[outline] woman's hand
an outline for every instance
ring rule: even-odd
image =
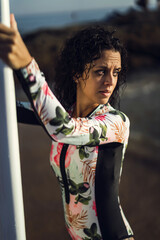
[[[22,39],[17,27],[17,23],[16,22],[13,14],[11,14],[10,18],[11,26],[10,28],[2,24],[0,24],[0,57],[7,65],[16,70],[22,68],[26,66],[31,62],[32,58],[29,52]]]

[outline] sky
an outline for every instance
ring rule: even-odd
[[[10,0],[10,11],[18,15],[27,14],[45,13],[59,11],[65,11],[84,10],[100,8],[119,7],[126,7],[126,6],[130,7],[135,5],[135,0],[113,0],[109,1],[105,0],[42,0]],[[157,1],[155,0],[150,0],[151,3],[155,3]]]

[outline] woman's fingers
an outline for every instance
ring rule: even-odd
[[[3,34],[11,35],[15,34],[15,30],[12,28],[8,27],[5,25],[0,23],[0,33],[5,33]]]
[[[0,58],[13,69],[18,69],[22,68],[26,66],[31,62],[32,58],[22,39],[20,34],[18,31],[17,24],[16,22],[13,14],[11,14],[10,18],[11,26],[10,28],[2,24],[0,24]]]
[[[11,35],[15,33],[15,31],[18,31],[17,23],[15,19],[14,14],[11,14],[10,17],[10,27],[7,26],[1,23],[0,24],[0,33],[4,33],[10,35]]]
[[[17,23],[15,19],[14,14],[10,14],[10,20],[11,28],[15,30],[16,31],[18,31]]]
[[[14,43],[13,38],[11,35],[7,35],[3,33],[0,33],[0,44],[3,44],[2,48],[5,44],[11,43],[10,44]]]

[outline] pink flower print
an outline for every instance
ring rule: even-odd
[[[74,231],[72,227],[68,228],[67,229],[72,239],[73,240],[84,240],[82,238],[77,235]]]
[[[72,145],[74,146],[71,145],[70,144],[66,153],[65,164],[65,168],[66,168],[70,165],[71,157],[74,153],[75,149],[76,151],[76,146]]]
[[[57,148],[57,153],[54,158],[54,162],[55,162],[57,166],[60,166],[60,156],[63,145],[63,143],[58,143]]]
[[[29,74],[28,77],[29,82],[36,82],[35,76],[33,74]]]
[[[44,96],[50,96],[52,100],[53,98],[53,94],[50,89],[47,83],[45,82],[43,85],[42,89],[44,94],[46,95]]]
[[[50,160],[52,161],[53,150],[54,148],[54,144],[52,144],[50,152]]]
[[[93,200],[93,204],[92,208],[95,212],[95,213],[97,217],[97,212],[95,200],[94,202]]]
[[[90,127],[89,131],[90,129],[90,133],[93,133],[94,131],[94,127]]]
[[[83,185],[86,189],[89,189],[90,186],[89,185],[86,181]]]
[[[97,120],[101,120],[101,121],[105,120],[106,115],[98,115],[100,116],[96,116],[95,119]]]
[[[97,155],[98,153],[98,147],[97,145],[94,149],[94,151]]]
[[[51,134],[51,137],[57,142],[58,142],[58,138],[55,134]]]
[[[76,146],[74,146],[70,145],[68,148],[67,153],[66,151],[65,162],[65,168],[66,168],[70,165],[71,157],[75,150],[76,150]],[[60,167],[60,155],[62,150],[63,144],[64,143],[58,143],[57,148],[57,153],[55,157],[54,156],[54,161],[58,167],[59,165]]]
[[[94,114],[97,116],[101,114],[101,115],[109,111],[109,106],[111,105],[107,104],[109,105],[105,106],[97,112]]]
[[[76,203],[75,197],[77,197],[71,194],[70,195],[70,201],[69,208],[73,215],[75,215],[81,213],[82,209],[82,205],[84,205],[80,202],[79,201],[76,205],[75,201]]]
[[[75,122],[75,132],[80,133],[78,134],[84,133],[88,133],[88,120],[85,118],[84,117],[82,121],[82,118],[72,118]]]

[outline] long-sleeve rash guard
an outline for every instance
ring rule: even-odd
[[[124,215],[120,204],[118,195],[119,191],[119,184],[124,156],[128,140],[129,132],[129,119],[125,114],[115,109],[108,104],[98,106],[94,111],[84,118],[72,118],[72,108],[69,113],[67,112],[56,98],[49,88],[44,77],[34,59],[26,68],[18,70],[17,74],[28,97],[32,108],[37,116],[37,118],[52,139],[52,145],[50,155],[50,162],[61,186],[66,226],[71,237],[76,240],[118,240],[127,238],[134,235]]]

